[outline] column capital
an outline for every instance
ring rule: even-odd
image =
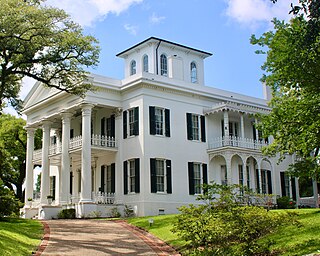
[[[61,113],[61,116],[62,120],[66,119],[70,118],[69,119],[74,115],[70,112],[64,111]]]
[[[43,120],[41,121],[42,125],[42,129],[46,129],[47,127],[47,129],[51,127],[49,126],[53,123],[51,121],[47,120]]]

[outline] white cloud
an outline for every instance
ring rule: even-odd
[[[149,18],[151,19],[149,19],[152,24],[157,24],[162,22],[166,17],[162,16],[158,16],[153,12],[151,17]]]
[[[137,31],[139,27],[134,25],[126,24],[125,23],[124,27],[129,33],[133,35],[137,35]]]
[[[289,13],[290,9],[290,5],[291,1],[278,1],[275,5],[269,0],[224,0],[227,4],[226,15],[237,21],[237,22],[250,27],[255,27],[262,23],[268,23],[275,17],[281,19],[288,20],[290,17]],[[295,0],[293,2],[297,3],[299,1]]]
[[[95,21],[103,19],[110,13],[114,13],[114,14],[118,15],[122,12],[127,10],[131,5],[140,3],[144,0],[79,0],[63,0],[65,1],[57,0],[47,0],[45,5],[50,5],[55,7],[64,9],[68,13],[70,14],[73,20],[83,26],[92,26]]]

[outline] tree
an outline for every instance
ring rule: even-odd
[[[0,113],[6,102],[19,109],[21,101],[18,96],[21,85],[21,79],[26,76],[31,77],[49,87],[53,87],[63,91],[82,96],[91,86],[89,82],[85,82],[87,73],[84,68],[98,64],[99,49],[97,40],[93,37],[83,35],[83,31],[79,25],[71,21],[69,16],[62,10],[43,5],[45,0],[0,0],[0,109]]]
[[[304,6],[295,12],[296,16],[287,23],[274,19],[274,31],[265,32],[259,39],[252,35],[251,43],[263,47],[267,47],[267,51],[256,51],[259,53],[267,53],[267,58],[262,68],[266,73],[261,80],[272,89],[273,97],[269,103],[272,110],[270,114],[266,116],[261,116],[261,122],[258,128],[262,130],[264,136],[268,136],[272,135],[274,139],[272,143],[263,150],[265,154],[274,155],[279,151],[282,160],[288,154],[296,154],[297,159],[290,169],[295,176],[305,176],[315,178],[320,174],[319,160],[320,138],[320,26],[320,6],[319,1],[306,0],[299,0]]]
[[[24,181],[26,173],[26,132],[23,128],[26,124],[25,120],[16,117],[8,114],[0,115],[0,178],[3,182],[6,187],[12,191],[14,190],[13,184],[16,188],[16,192],[17,198],[23,201],[23,196],[22,185]],[[35,148],[41,148],[41,132],[39,129],[35,134]]]

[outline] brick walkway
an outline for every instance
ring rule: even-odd
[[[37,256],[54,255],[88,255],[92,256],[107,255],[146,255],[150,256],[157,255],[179,255],[174,249],[162,241],[148,233],[133,226],[124,221],[89,220],[77,219],[75,220],[50,220],[43,222],[45,233],[43,240],[36,254]]]

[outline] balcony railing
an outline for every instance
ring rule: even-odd
[[[115,138],[114,137],[98,135],[92,135],[91,140],[91,144],[93,147],[104,148],[115,148],[117,147]],[[73,150],[78,149],[82,147],[82,137],[81,135],[70,139],[69,148],[69,150]],[[62,149],[61,144],[54,144],[49,147],[49,154],[50,156],[58,154],[62,152]],[[33,155],[33,159],[36,160],[40,160],[42,156],[42,151],[41,149],[39,150],[35,150]]]
[[[214,139],[209,142],[209,146],[208,148],[209,150],[214,149],[225,147],[233,147],[251,149],[257,150],[261,150],[261,148],[268,145],[268,143],[263,140],[256,140],[248,138],[237,137],[233,136],[224,136],[222,137],[218,137]]]

